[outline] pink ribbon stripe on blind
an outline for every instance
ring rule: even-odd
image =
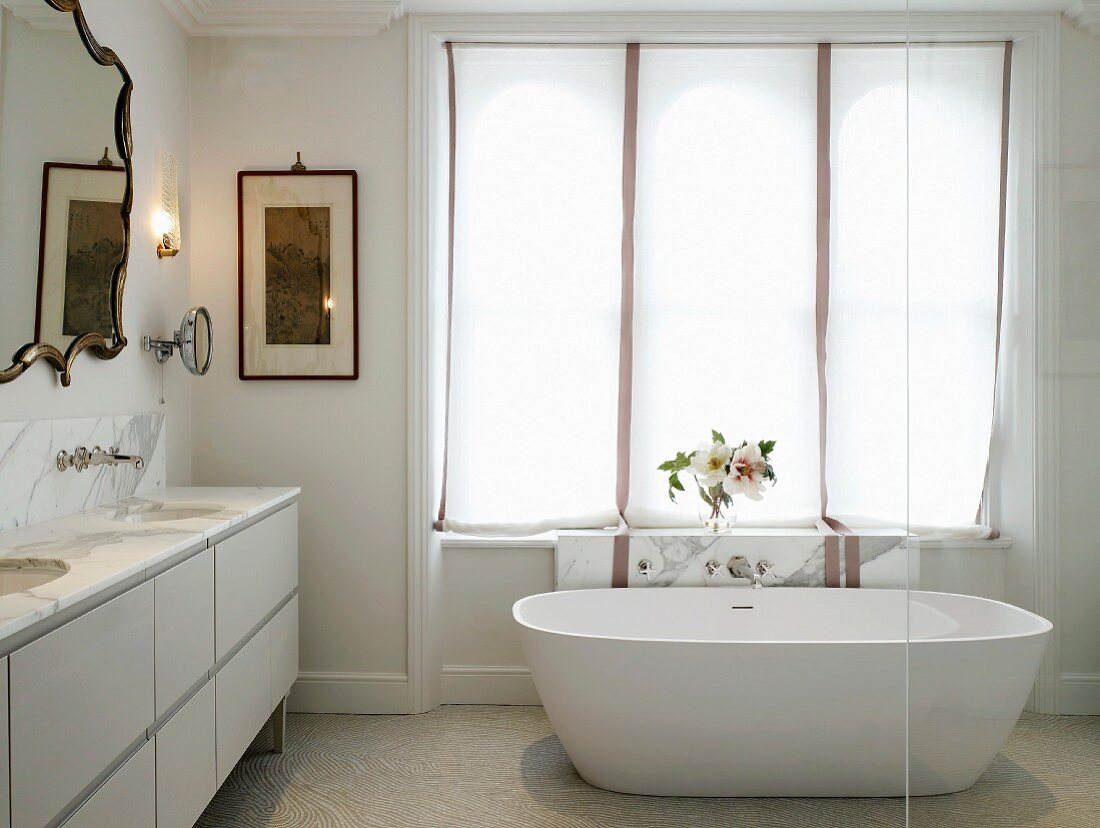
[[[629,500],[633,357],[634,266],[635,259],[634,236],[636,185],[638,99],[640,45],[632,42],[626,48],[622,167],[622,207],[620,340],[618,386],[617,460],[616,505],[619,515],[619,526],[613,541],[612,587],[622,588],[628,586],[629,532],[624,515]]]

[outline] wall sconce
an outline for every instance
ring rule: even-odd
[[[170,152],[161,152],[161,208],[154,214],[153,227],[158,239],[157,258],[171,257],[177,255],[181,247],[177,173],[176,160]]]
[[[326,300],[325,304],[326,314],[326,318],[331,318],[331,313],[334,306],[334,301],[331,297]]]

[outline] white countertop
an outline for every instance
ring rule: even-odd
[[[209,540],[254,517],[295,499],[300,493],[299,487],[208,487],[199,488],[169,488],[162,499],[151,500],[132,498],[0,533],[0,558],[35,558],[65,561],[70,571],[51,582],[28,591],[0,596],[0,641],[180,553],[204,546]],[[155,504],[215,507],[219,510],[209,515],[168,522],[131,523],[117,518],[129,508]]]

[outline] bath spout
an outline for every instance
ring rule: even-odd
[[[745,556],[738,555],[731,558],[727,565],[729,571],[732,577],[748,580],[753,589],[762,589],[764,584],[764,578],[772,572],[774,564],[766,560],[761,560],[753,567]]]

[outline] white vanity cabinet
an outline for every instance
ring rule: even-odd
[[[9,722],[7,716],[0,716],[0,779],[9,780]],[[10,828],[10,790],[8,785],[0,783],[0,828]],[[8,659],[5,657],[0,660],[0,702],[3,706],[3,711],[8,709]]]
[[[70,610],[71,619],[9,645],[10,654],[0,661],[0,766],[0,806],[0,828],[190,828],[274,710],[278,750],[285,697],[297,676],[297,505],[291,504],[224,533],[151,568],[113,589],[116,596],[97,605],[91,596],[88,611]]]
[[[298,674],[298,599],[296,594],[270,622],[271,652],[271,683],[270,698],[273,705],[287,696]]]
[[[127,750],[145,738],[146,730],[154,720],[153,584],[146,582],[10,654],[9,663],[11,819],[13,828],[42,828],[84,794]]]
[[[155,736],[156,768],[156,800],[157,828],[191,828],[216,792],[220,782],[216,773],[215,708],[214,680],[210,680],[158,730]]]
[[[216,676],[216,702],[217,782],[221,785],[272,712],[270,693],[270,640],[269,629],[266,625],[244,645]]]
[[[155,677],[156,715],[159,720],[196,684],[206,679],[214,663],[214,549],[207,550],[155,577]]]
[[[158,828],[155,782],[156,767],[153,742],[146,742],[143,747],[109,778],[64,824],[64,828]]]
[[[215,545],[215,596],[216,658],[221,661],[297,587],[297,555],[298,515],[296,505],[283,510]]]
[[[223,782],[274,709],[278,708],[276,749],[281,750],[281,718],[284,713],[282,703],[297,675],[297,521],[297,506],[293,506],[215,546],[215,635],[218,660],[231,656],[215,676],[218,785]],[[240,642],[255,630],[241,647]]]

